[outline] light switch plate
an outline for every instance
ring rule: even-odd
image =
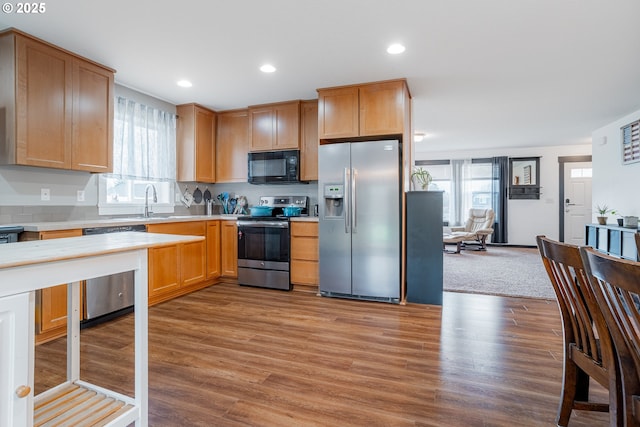
[[[49,201],[50,199],[50,189],[46,188],[41,188],[41,201]]]

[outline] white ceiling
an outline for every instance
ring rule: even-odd
[[[187,0],[180,1],[156,0],[59,0],[45,3],[46,13],[39,15],[0,14],[0,26],[17,28],[116,69],[116,82],[176,104],[196,102],[217,110],[245,107],[254,104],[317,97],[317,88],[406,77],[413,97],[414,131],[428,134],[418,151],[576,144],[590,143],[590,132],[640,108],[640,1],[636,0]],[[401,42],[408,48],[404,54],[390,57],[385,50],[391,42]],[[279,68],[275,74],[262,74],[257,68],[267,61]],[[178,88],[174,82],[187,77],[195,85],[189,89]]]

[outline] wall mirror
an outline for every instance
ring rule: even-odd
[[[510,158],[509,162],[510,166],[510,170],[509,199],[540,199],[540,157],[523,157],[521,158]]]

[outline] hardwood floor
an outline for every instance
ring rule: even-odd
[[[308,292],[286,292],[251,288],[225,283],[149,308],[149,416],[151,426],[535,426],[553,426],[561,387],[562,357],[561,327],[556,303],[550,301],[445,292],[443,307],[413,304],[402,306],[382,303],[323,298]],[[133,391],[133,314],[81,332],[82,379],[125,393]],[[65,338],[36,347],[36,394],[65,379]],[[570,426],[607,425],[608,415],[573,411]],[[595,394],[605,402],[605,391],[594,383]]]

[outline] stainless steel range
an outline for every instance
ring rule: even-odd
[[[285,213],[289,215],[296,214],[299,209],[300,215],[308,215],[309,198],[305,196],[262,196],[258,205],[260,209],[255,209],[251,216],[239,217],[237,222],[238,228],[238,281],[240,285],[252,286],[285,290],[291,290],[290,273],[290,246],[289,217]]]

